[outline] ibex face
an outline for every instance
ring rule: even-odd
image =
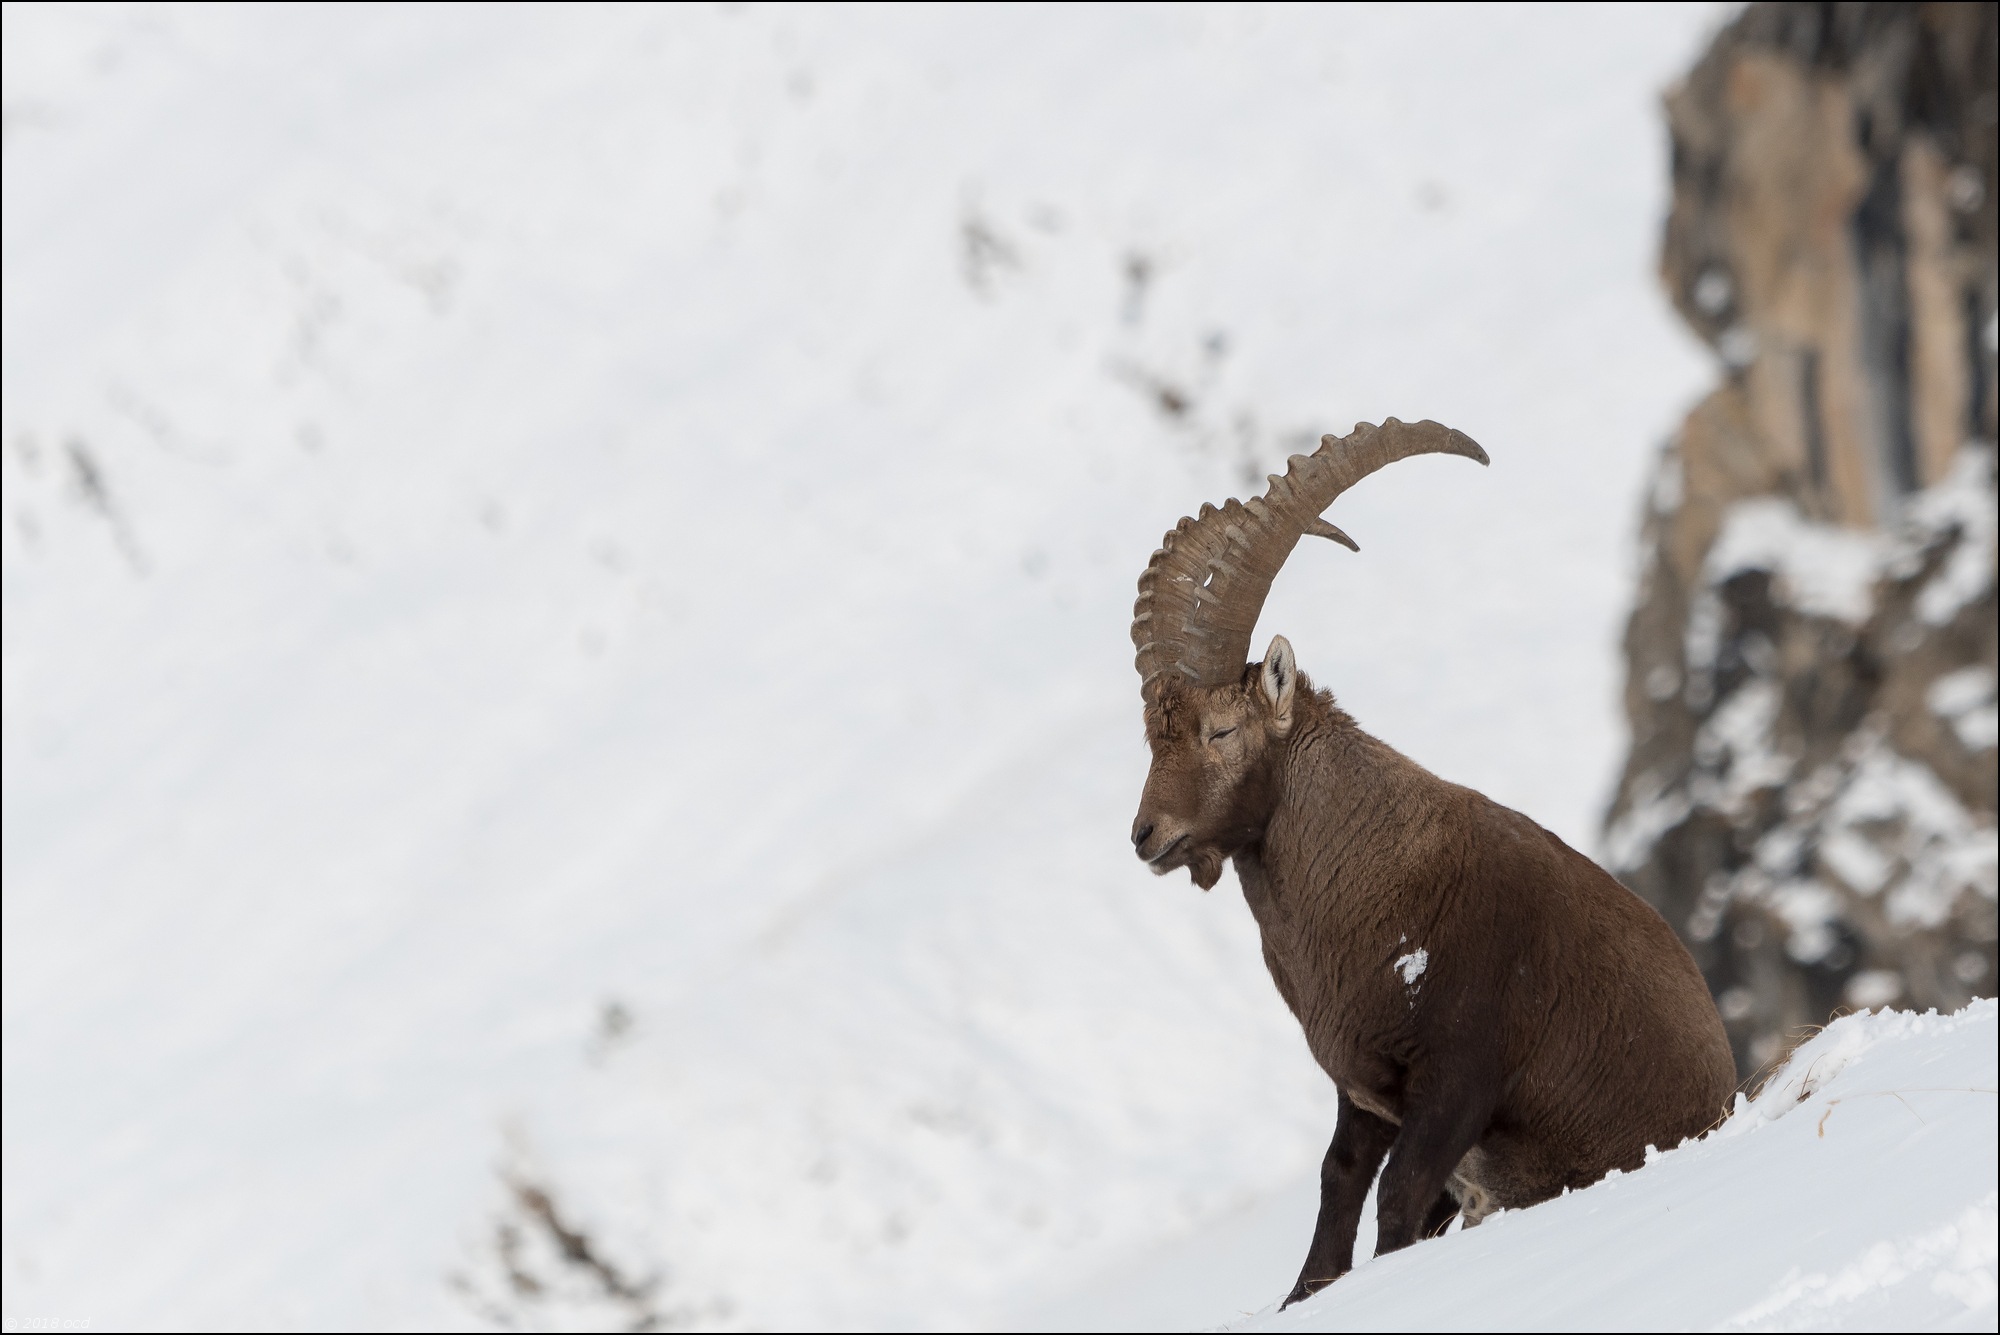
[[[1148,703],[1145,718],[1153,761],[1131,833],[1136,852],[1158,875],[1187,866],[1195,883],[1206,890],[1216,885],[1224,860],[1260,839],[1278,796],[1279,768],[1291,727],[1297,675],[1292,646],[1281,636],[1274,638],[1264,663],[1237,684],[1215,687],[1165,682]]]

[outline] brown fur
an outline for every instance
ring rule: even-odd
[[[1461,1210],[1470,1226],[1496,1208],[1521,1208],[1642,1163],[1646,1145],[1669,1147],[1714,1125],[1734,1088],[1733,1062],[1721,1022],[1694,963],[1663,919],[1601,869],[1525,816],[1435,776],[1370,735],[1297,671],[1283,639],[1234,686],[1167,685],[1152,695],[1145,717],[1154,760],[1133,832],[1136,850],[1160,873],[1183,866],[1207,889],[1232,859],[1261,932],[1265,962],[1317,1060],[1339,1089],[1339,1122],[1322,1171],[1322,1210],[1306,1263],[1289,1304],[1349,1270],[1361,1206],[1379,1165],[1378,1255],[1439,1232]],[[1422,974],[1405,983],[1418,949],[1428,953]]]

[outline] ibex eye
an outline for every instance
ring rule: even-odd
[[[1210,738],[1211,742],[1218,740],[1233,733],[1236,729],[1232,726],[1227,728],[1220,729],[1213,733]]]

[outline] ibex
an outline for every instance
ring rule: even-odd
[[[1133,627],[1152,762],[1131,835],[1138,856],[1160,875],[1182,866],[1207,890],[1231,860],[1261,933],[1264,963],[1337,1092],[1337,1123],[1321,1169],[1321,1212],[1289,1306],[1350,1270],[1361,1210],[1379,1167],[1377,1255],[1439,1233],[1458,1215],[1471,1227],[1496,1209],[1524,1207],[1642,1163],[1647,1145],[1669,1147],[1714,1125],[1734,1088],[1734,1065],[1721,1021],[1690,955],[1652,908],[1532,819],[1434,775],[1366,732],[1297,668],[1290,643],[1275,636],[1262,663],[1245,665],[1251,636],[1270,585],[1301,536],[1310,533],[1359,549],[1320,515],[1342,492],[1384,465],[1416,454],[1443,453],[1489,462],[1475,441],[1431,421],[1408,425],[1391,418],[1294,458],[1261,499],[1204,507],[1167,534],[1140,580]]]

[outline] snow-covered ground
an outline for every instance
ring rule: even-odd
[[[1388,1258],[1365,1260],[1336,1286],[1281,1314],[1273,1309],[1294,1278],[1317,1204],[1307,1183],[1024,1313],[1028,1323],[1048,1329],[1497,1330],[1991,1330],[1995,1326],[2000,1138],[1996,1139],[1996,1005],[1987,999],[1952,1017],[1886,1012],[1843,1017],[1811,1041],[1720,1129],[1702,1140],[1658,1155],[1647,1167],[1525,1212],[1507,1213]],[[1232,1307],[1224,1274],[1257,1299],[1261,1312]],[[1371,1198],[1357,1256],[1365,1259],[1374,1233]]]
[[[1162,1287],[1116,1283],[1173,1260],[1188,1325],[1256,1309],[1304,1246],[1293,1215],[1330,1131],[1331,1097],[1271,988],[1238,896],[1146,876],[1124,841],[1145,763],[1127,630],[1134,579],[1175,516],[1236,493],[1320,432],[1387,415],[1439,418],[1482,441],[1495,464],[1413,460],[1367,482],[1335,514],[1364,551],[1303,550],[1264,616],[1370,728],[1447,776],[1479,786],[1588,848],[1619,754],[1617,641],[1649,455],[1713,372],[1653,288],[1667,170],[1655,96],[1704,41],[1713,9],[7,8],[4,12],[4,1026],[4,1296],[8,1324],[302,1326],[671,1321],[764,1327],[1058,1323],[1085,1300],[1127,1323]],[[1527,1215],[1443,1246],[1477,1249],[1529,1229]],[[553,1219],[601,1264],[560,1259]]]
[[[2000,1316],[1999,1140],[1995,1137],[2000,1009],[1986,999],[1949,1018],[1888,1011],[1844,1017],[1818,1034],[1717,1132],[1654,1157],[1645,1169],[1370,1263],[1306,1303],[1239,1324],[1243,1330],[1493,1329],[1508,1330],[1992,1330]]]

